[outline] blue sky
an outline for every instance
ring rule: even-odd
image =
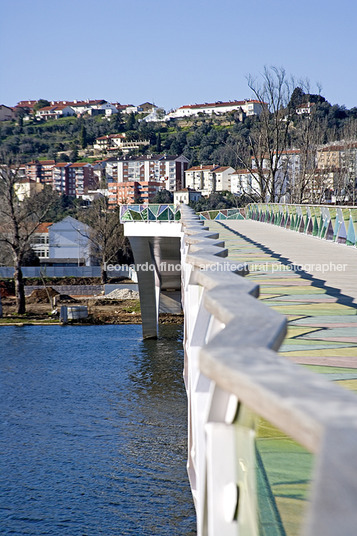
[[[0,104],[15,105],[19,100],[45,98],[49,100],[100,98],[125,104],[139,104],[148,100],[168,110],[187,104],[248,98],[252,96],[247,84],[247,75],[259,76],[265,66],[283,67],[297,79],[308,79],[314,89],[320,83],[323,95],[332,104],[339,104],[351,108],[357,105],[357,73],[356,64],[357,42],[357,3],[350,0],[331,1],[314,0],[294,2],[287,0],[165,0],[0,0]]]

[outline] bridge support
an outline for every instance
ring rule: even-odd
[[[124,224],[125,235],[129,238],[133,252],[138,279],[142,320],[143,339],[157,338],[159,312],[166,312],[176,314],[181,311],[181,268],[180,264],[181,222],[129,222]]]

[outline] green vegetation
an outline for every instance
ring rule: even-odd
[[[70,117],[40,122],[36,120],[25,122],[19,117],[13,122],[0,122],[0,149],[12,158],[24,163],[32,159],[56,159],[56,161],[92,161],[96,159],[92,146],[96,138],[104,135],[125,132],[128,140],[143,139],[150,139],[150,145],[144,148],[143,152],[152,153],[165,152],[169,154],[184,154],[190,161],[190,165],[207,164],[229,165],[235,168],[241,167],[241,155],[249,151],[249,137],[259,121],[258,117],[247,117],[242,123],[234,112],[223,116],[201,116],[183,120],[176,120],[169,123],[148,123],[139,121],[140,115],[129,114],[125,117],[119,113],[109,118],[102,116],[76,118]],[[292,93],[289,106],[293,108],[307,102],[313,103],[313,111],[314,121],[318,123],[321,132],[320,143],[338,141],[344,137],[346,127],[357,120],[357,108],[347,109],[343,106],[329,104],[322,96],[303,92],[298,86]],[[287,147],[299,146],[299,139],[307,117],[295,115],[289,129]],[[85,155],[78,156],[78,151],[84,151]],[[241,154],[237,155],[237,146]]]

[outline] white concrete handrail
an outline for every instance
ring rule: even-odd
[[[316,455],[311,498],[302,531],[305,536],[355,536],[357,524],[357,399],[355,395],[329,382],[324,378],[290,362],[276,353],[286,335],[286,319],[257,300],[259,289],[257,285],[238,275],[248,273],[245,265],[236,266],[227,260],[227,251],[217,235],[207,231],[189,208],[182,208],[182,298],[185,317],[185,361],[184,376],[188,397],[189,426],[188,471],[197,514],[198,536],[259,535],[258,526],[254,508],[256,504],[254,464],[254,431],[243,425],[245,408],[268,421]]]

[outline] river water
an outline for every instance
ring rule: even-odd
[[[195,534],[195,516],[186,472],[187,408],[182,376],[183,360],[181,326],[162,326],[158,341],[141,341],[141,325],[107,326],[44,326],[2,327],[0,333],[0,407],[1,411],[0,442],[0,535],[98,536],[153,536],[168,535],[186,536]]]

